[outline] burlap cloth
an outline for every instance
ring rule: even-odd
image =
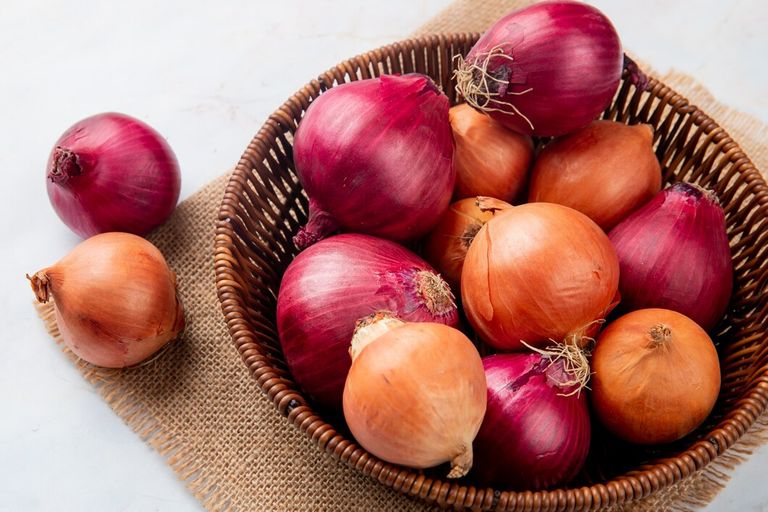
[[[159,453],[209,510],[424,510],[424,504],[394,492],[325,455],[305,436],[280,415],[249,375],[228,334],[215,291],[213,256],[214,223],[228,177],[224,174],[181,203],[171,219],[150,237],[179,275],[180,291],[187,315],[187,328],[183,338],[147,366],[123,371],[100,370],[71,359],[119,416]],[[738,445],[696,477],[633,506],[649,510],[684,509],[706,504],[728,479],[728,470],[749,454],[750,450],[766,439],[766,416]],[[690,77],[672,72],[660,78],[722,124],[752,159],[758,169],[768,170],[768,127],[756,119],[722,105]],[[420,29],[419,33],[435,32],[480,31],[505,12],[525,2],[505,0],[459,0]],[[39,310],[55,339],[59,335],[49,306]],[[323,70],[307,70],[308,78]]]

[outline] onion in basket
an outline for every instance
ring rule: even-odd
[[[575,209],[585,214],[606,231],[650,200],[661,189],[661,176],[660,165],[653,151],[653,130],[649,125],[641,124],[629,126],[623,123],[603,120],[593,122],[585,128],[558,139],[547,145],[537,157],[532,174],[529,192],[529,201],[558,203]]]
[[[387,75],[374,79],[361,80],[333,87],[311,103],[296,132],[293,153],[300,180],[310,199],[308,224],[294,237],[295,244],[302,249],[338,230],[369,234],[398,241],[413,240],[423,235],[433,227],[448,206],[454,186],[455,174],[452,164],[453,145],[448,117],[449,102],[430,78],[416,73],[399,76]]]
[[[599,337],[592,359],[592,405],[600,421],[618,437],[634,443],[653,444],[672,442],[693,431],[707,416],[713,408],[720,389],[720,370],[717,351],[707,333],[692,320],[674,311],[653,308],[635,311],[621,317],[610,324]]]
[[[540,2],[500,18],[479,40],[464,59],[460,60],[456,74],[458,90],[468,103],[515,131],[540,136],[558,136],[586,126],[607,107],[618,87],[623,67],[623,55],[619,37],[610,21],[598,9],[583,3],[572,1]]]
[[[405,323],[386,315],[376,314],[359,322],[352,342],[351,351],[353,362],[345,384],[343,399],[344,416],[355,439],[368,451],[386,461],[416,468],[426,468],[450,461],[449,479],[464,476],[471,468],[473,459],[472,442],[480,427],[486,408],[486,381],[480,356],[471,341],[459,331],[445,325],[432,323]]]

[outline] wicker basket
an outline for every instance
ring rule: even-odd
[[[768,312],[768,186],[735,142],[709,117],[672,90],[652,78],[646,92],[637,91],[627,80],[623,81],[613,103],[603,117],[628,123],[649,123],[655,127],[654,145],[666,182],[684,180],[714,189],[724,205],[736,273],[733,300],[716,336],[723,374],[721,395],[712,416],[696,432],[671,446],[644,448],[621,443],[602,432],[596,432],[586,469],[568,488],[536,492],[508,492],[445,481],[438,472],[419,472],[382,462],[354,443],[341,420],[319,417],[292,380],[282,356],[275,323],[276,298],[282,274],[297,252],[290,238],[307,219],[308,203],[297,177],[292,158],[291,137],[310,102],[328,88],[341,83],[391,73],[421,72],[432,77],[455,103],[452,79],[453,56],[468,53],[479,34],[459,34],[423,37],[389,45],[341,63],[301,89],[272,114],[244,152],[226,189],[218,219],[215,254],[218,293],[231,337],[258,385],[275,403],[279,412],[335,457],[395,490],[446,506],[501,510],[577,510],[592,509],[644,497],[691,475],[734,444],[764,410],[768,401],[768,336],[764,322]]]

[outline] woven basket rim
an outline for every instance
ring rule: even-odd
[[[502,503],[532,506],[548,498],[557,498],[560,503],[568,502],[578,509],[590,509],[624,503],[643,498],[675,484],[701,469],[737,442],[768,407],[768,361],[758,369],[736,407],[729,410],[718,423],[698,441],[676,456],[655,461],[603,482],[589,486],[535,491],[502,491],[459,484],[441,479],[426,477],[414,470],[385,462],[368,453],[354,441],[337,432],[333,425],[324,421],[309,405],[303,405],[293,397],[300,397],[306,404],[301,389],[288,387],[260,349],[258,337],[250,328],[242,313],[247,308],[232,284],[243,282],[233,264],[232,240],[236,236],[230,221],[235,215],[233,204],[237,204],[237,192],[241,191],[252,171],[247,156],[250,152],[259,162],[268,156],[271,137],[270,132],[292,121],[291,107],[302,104],[306,110],[306,96],[316,98],[333,80],[334,73],[338,71],[353,73],[356,66],[377,62],[387,51],[406,51],[480,38],[480,32],[458,32],[425,35],[395,42],[344,60],[309,82],[286,100],[264,123],[249,143],[230,178],[223,197],[217,221],[214,255],[217,292],[230,335],[242,358],[259,386],[283,415],[329,454],[390,487],[398,488],[392,479],[384,480],[380,475],[405,471],[424,484],[418,487],[412,486],[408,494],[420,497],[428,502],[440,501],[437,495],[466,496],[448,503],[457,506],[484,490],[486,500],[480,503],[472,501],[474,507],[493,508]],[[693,124],[712,137],[711,143],[722,143],[721,152],[730,151],[729,160],[748,184],[752,185],[761,205],[768,204],[768,185],[749,158],[728,133],[704,112],[671,88],[653,77],[649,77],[648,92],[658,97],[672,93],[667,102],[677,110],[691,115]],[[371,459],[361,469],[356,461],[365,454]],[[763,331],[761,339],[768,344],[768,333]],[[656,486],[650,481],[651,476],[662,484]],[[601,501],[600,496],[610,496],[608,502]],[[339,457],[341,443],[346,447]]]

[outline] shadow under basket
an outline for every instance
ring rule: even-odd
[[[474,487],[471,482],[445,480],[445,471],[417,471],[383,462],[356,444],[339,418],[319,414],[293,381],[282,355],[276,327],[276,299],[282,274],[297,252],[291,238],[306,221],[309,202],[299,183],[292,156],[292,136],[310,103],[327,89],[343,83],[382,75],[416,72],[430,76],[455,104],[453,76],[454,56],[467,54],[479,35],[464,33],[415,38],[383,47],[341,63],[302,88],[273,113],[248,145],[228,183],[219,214],[215,243],[215,263],[217,291],[230,334],[252,376],[285,417],[334,457],[400,492],[446,507],[503,510],[587,510],[643,498],[686,478],[714,460],[741,437],[765,409],[768,402],[768,325],[764,324],[768,312],[768,186],[738,145],[708,116],[665,85],[651,78],[645,92],[636,89],[625,76],[611,106],[604,113],[604,118],[630,124],[647,123],[655,127],[654,148],[662,168],[664,184],[685,180],[716,191],[725,211],[735,273],[734,292],[727,313],[714,335],[721,362],[722,388],[716,407],[706,422],[692,434],[672,445],[649,447],[632,446],[607,436],[594,421],[595,433],[589,460],[582,473],[567,487],[545,491],[519,492]]]

